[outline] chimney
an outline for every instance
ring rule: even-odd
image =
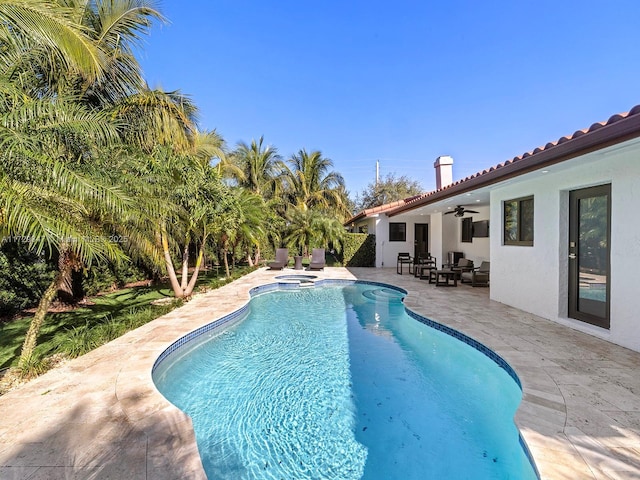
[[[436,189],[439,190],[453,183],[452,167],[453,163],[453,158],[450,156],[439,156],[436,160],[434,164],[434,168],[436,169]]]

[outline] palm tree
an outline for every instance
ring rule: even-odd
[[[225,142],[222,136],[215,130],[199,132],[197,129],[193,137],[194,149],[200,157],[205,157],[207,161],[212,162],[216,159],[218,160],[214,167],[219,177],[226,177],[230,176],[241,175],[241,171],[231,160],[227,154]]]
[[[338,219],[330,217],[320,211],[309,209],[305,205],[298,207],[292,206],[288,209],[285,217],[287,222],[286,233],[284,239],[285,244],[289,247],[294,249],[304,256],[308,256],[312,246],[325,247],[332,243],[335,247],[340,248],[341,242],[345,234],[345,230],[341,223]]]
[[[156,251],[160,256],[174,294],[178,298],[189,297],[193,291],[203,262],[205,245],[216,231],[219,199],[225,192],[225,188],[218,176],[215,168],[210,165],[210,157],[198,151],[179,153],[168,146],[158,145],[150,155],[143,154],[134,162],[130,161],[126,163],[126,167],[132,170],[134,176],[144,180],[144,184],[136,182],[128,186],[133,196],[140,198],[148,195],[155,203],[155,208],[146,213],[142,212],[138,221],[144,222],[148,241],[155,243]],[[196,259],[193,271],[190,270],[191,248],[196,247]],[[181,279],[176,271],[181,269]]]
[[[116,128],[105,115],[91,112],[72,101],[59,97],[55,104],[41,99],[30,99],[21,94],[19,104],[14,104],[13,95],[5,95],[2,101],[2,112],[0,116],[0,141],[5,147],[0,157],[0,232],[12,238],[28,239],[31,248],[38,252],[46,251],[51,255],[58,254],[59,271],[41,299],[25,340],[20,361],[24,364],[32,355],[37,335],[49,306],[59,289],[63,288],[73,270],[98,260],[109,259],[118,262],[122,257],[121,251],[103,233],[100,227],[100,218],[120,215],[131,202],[116,188],[99,180],[100,172],[89,168],[77,169],[71,162],[82,163],[96,154],[96,147],[119,141]],[[14,109],[7,108],[12,104],[16,105]]]
[[[137,20],[127,16],[121,7],[143,6],[143,1],[90,2],[69,0],[51,1],[0,1],[0,34],[3,44],[0,56],[0,141],[3,145],[0,162],[0,233],[13,237],[28,238],[32,249],[58,256],[59,271],[42,297],[25,339],[20,360],[23,365],[31,356],[48,307],[57,293],[67,282],[72,270],[102,260],[120,261],[125,255],[104,233],[102,227],[117,224],[132,204],[130,199],[104,179],[109,173],[97,166],[101,150],[119,143],[118,130],[123,131],[123,124],[104,108],[108,102],[93,100],[124,98],[140,86],[137,64],[130,55],[129,41],[141,31],[135,22],[154,13],[147,9]],[[116,64],[124,57],[132,75],[128,76]],[[96,95],[98,85],[102,92],[120,92],[116,95]],[[100,32],[93,27],[97,18],[102,19]]]
[[[69,9],[71,1],[37,0],[0,0],[0,35],[4,47],[0,54],[4,64],[12,64],[18,67],[16,76],[24,72],[33,72],[32,68],[40,68],[45,61],[51,65],[55,64],[67,71],[74,71],[91,81],[95,81],[104,77],[108,57],[78,21],[77,12],[84,9],[81,4]],[[32,75],[26,80],[33,81],[36,77]]]
[[[264,146],[264,138],[262,135],[258,141],[252,140],[250,146],[243,142],[239,142],[237,147],[233,154],[234,160],[243,173],[237,177],[239,185],[256,194],[260,195],[266,200],[270,199],[274,194],[276,189],[276,179],[283,170],[284,166],[276,148],[269,145]]]
[[[147,88],[142,76],[139,65],[134,55],[134,51],[142,46],[142,38],[148,33],[154,21],[165,21],[153,0],[110,0],[106,1],[68,0],[59,0],[64,4],[72,8],[77,22],[83,26],[97,47],[106,54],[107,60],[104,70],[104,75],[93,81],[85,77],[72,82],[79,87],[79,93],[82,97],[82,101],[100,107],[113,105]]]
[[[331,170],[333,163],[330,159],[323,157],[320,151],[314,151],[310,153],[303,149],[290,158],[282,177],[288,203],[299,208],[303,206],[312,209],[330,210],[340,218],[346,218],[349,214],[344,187],[344,180],[340,174]]]
[[[242,221],[238,226],[235,242],[234,249],[238,246],[242,247],[249,265],[252,266],[260,261],[260,247],[266,243],[268,238],[266,226],[269,214],[264,201],[260,196],[243,188],[237,188],[234,191]],[[255,252],[255,257],[252,259],[252,252]]]

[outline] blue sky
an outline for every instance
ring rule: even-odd
[[[380,160],[380,174],[408,175],[429,191],[435,187],[433,163],[438,155],[452,155],[456,180],[509,159],[640,104],[640,5],[636,0],[588,1],[405,1],[294,1],[198,0],[190,1],[164,0],[159,7],[170,23],[153,27],[139,58],[149,85],[188,94],[200,108],[200,128],[218,130],[230,146],[262,136],[286,158],[301,149],[319,150],[334,161],[335,170],[342,174],[352,197],[375,179],[375,161]]]

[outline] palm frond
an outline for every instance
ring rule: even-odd
[[[113,0],[96,2],[96,16],[92,25],[96,33],[96,41],[107,50],[121,50],[128,53],[132,53],[132,47],[140,46],[142,35],[146,35],[151,27],[153,20],[167,21],[155,6],[154,2],[142,0]]]
[[[114,107],[112,111],[113,116],[121,120],[129,126],[123,133],[125,140],[140,146],[147,152],[151,152],[158,144],[172,147],[179,151],[190,151],[193,146],[193,138],[197,117],[197,109],[188,97],[176,92],[163,92],[159,90],[145,90],[128,97]]]
[[[2,211],[2,231],[12,239],[28,244],[31,249],[39,253],[45,250],[51,254],[64,244],[89,266],[94,260],[106,260],[119,261],[122,257],[122,252],[97,228],[86,220],[86,211],[81,204],[60,196],[54,195],[48,190],[10,180],[5,177],[0,180],[0,211]]]
[[[62,7],[55,2],[42,0],[37,2],[26,0],[0,0],[0,22],[4,27],[14,31],[19,35],[23,35],[38,40],[54,51],[59,53],[60,60],[82,72],[88,79],[95,79],[101,76],[106,58],[105,54],[87,34],[86,29],[72,20],[73,9]]]

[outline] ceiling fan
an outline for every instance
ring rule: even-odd
[[[457,205],[454,210],[447,212],[445,212],[445,216],[447,214],[455,214],[456,217],[463,217],[465,213],[479,213],[479,212],[471,210],[465,209],[465,207],[460,205]]]

